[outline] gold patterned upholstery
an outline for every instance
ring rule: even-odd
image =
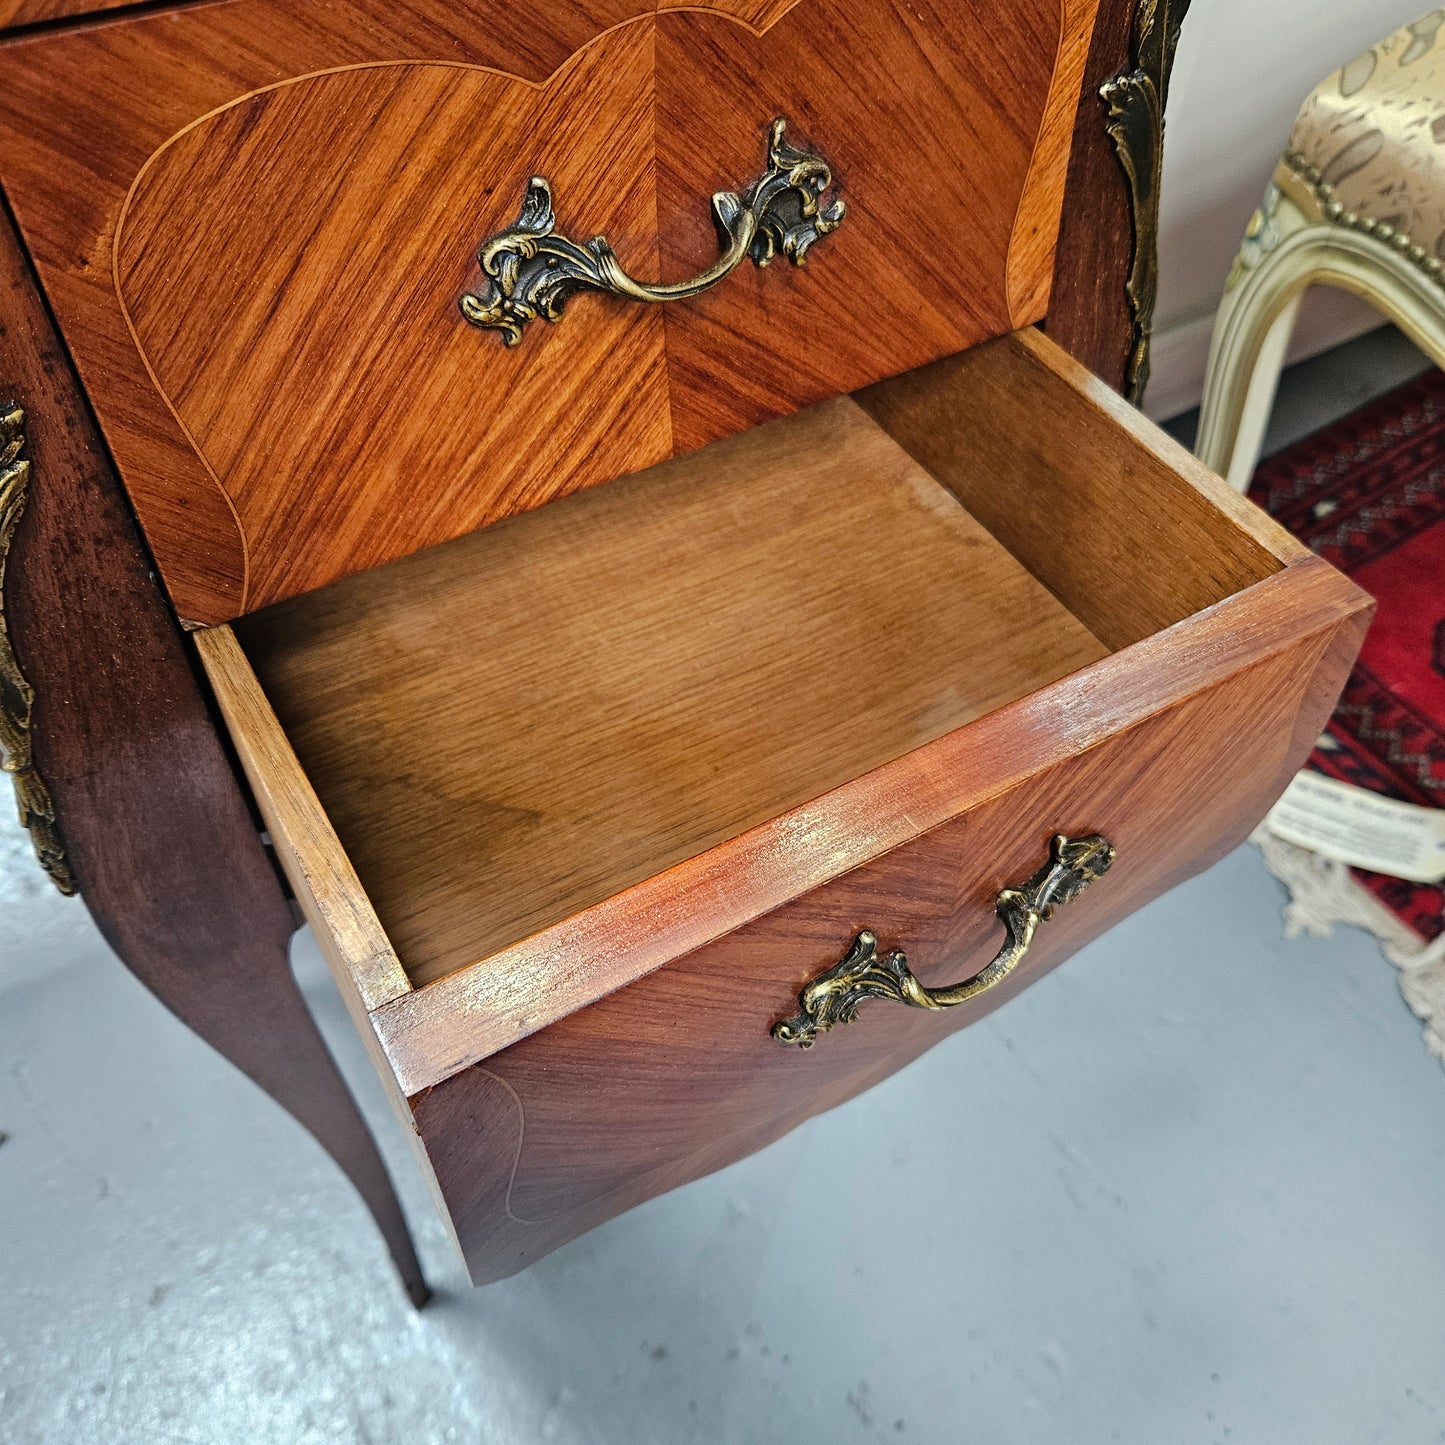
[[[1196,447],[1198,456],[1242,491],[1247,487],[1257,461],[1302,298],[1311,287],[1327,286],[1352,292],[1397,326],[1438,366],[1445,368],[1445,8],[1436,8],[1393,33],[1333,73],[1312,92],[1298,113],[1287,147],[1243,239],[1215,320]]]
[[[1436,9],[1400,29],[1336,71],[1310,95],[1298,115],[1281,168],[1306,187],[1323,218],[1374,234],[1417,260],[1445,260],[1445,9]]]

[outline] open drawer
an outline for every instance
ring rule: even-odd
[[[1039,977],[1084,942],[1241,840],[1305,757],[1342,685],[1369,614],[1365,596],[1220,483],[1037,332],[1025,331],[195,636],[278,852],[417,1134],[476,1281],[502,1277],[611,1214],[741,1156],[874,1082]],[[1072,852],[1055,838],[1108,840]],[[928,993],[981,975],[955,996]],[[851,979],[824,977],[848,955]]]

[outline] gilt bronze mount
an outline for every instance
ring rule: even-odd
[[[517,221],[485,241],[476,253],[487,285],[462,296],[458,305],[467,321],[480,328],[500,331],[504,345],[517,346],[528,323],[540,317],[554,323],[561,318],[567,300],[578,291],[592,290],[653,304],[695,296],[722,281],[746,259],[763,268],[779,253],[801,267],[811,245],[837,228],[845,214],[845,202],[837,197],[824,204],[824,194],[834,185],[831,169],[820,157],[787,144],[784,119],[772,121],[767,152],[768,168],[743,196],[725,190],[712,196],[712,209],[722,251],[716,262],[697,276],[677,283],[646,283],[627,275],[604,234],[580,244],[556,234],[552,190],[544,176],[530,178]]]
[[[1100,92],[1108,111],[1107,126],[1128,184],[1133,233],[1133,253],[1126,288],[1133,334],[1125,379],[1125,395],[1136,405],[1141,404],[1149,379],[1152,330],[1159,289],[1158,255],[1165,105],[1181,28],[1191,0],[1140,0],[1134,11],[1131,33],[1131,70],[1107,80]]]
[[[19,664],[4,614],[4,575],[9,549],[25,508],[32,464],[25,456],[24,411],[12,401],[0,402],[0,755],[0,768],[11,776],[15,788],[20,820],[29,832],[39,862],[62,893],[75,894],[76,883],[59,834],[52,797],[34,764],[31,727],[34,692]]]
[[[930,990],[918,981],[901,950],[879,955],[876,935],[870,931],[859,932],[843,959],[807,984],[799,994],[799,1012],[772,1026],[771,1035],[781,1044],[811,1048],[818,1036],[836,1025],[856,1022],[860,1003],[870,999],[882,999],[931,1010],[953,1007],[988,991],[1011,973],[1026,955],[1039,924],[1052,918],[1053,908],[1073,901],[1089,884],[1107,872],[1115,857],[1115,849],[1099,834],[1078,838],[1056,835],[1052,841],[1049,862],[1020,887],[1005,888],[998,896],[995,909],[1008,934],[1004,945],[990,963],[972,977],[954,986]]]

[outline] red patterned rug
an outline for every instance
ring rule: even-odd
[[[1445,808],[1445,374],[1433,370],[1260,464],[1248,495],[1315,551],[1353,577],[1377,602],[1377,612],[1358,664],[1310,766],[1331,777],[1413,803]],[[1420,938],[1430,942],[1445,932],[1445,889],[1352,869],[1357,880]]]

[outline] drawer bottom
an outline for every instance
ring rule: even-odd
[[[1108,655],[1109,649],[854,401],[845,398],[238,622],[235,631],[413,986],[421,987],[480,960]]]

